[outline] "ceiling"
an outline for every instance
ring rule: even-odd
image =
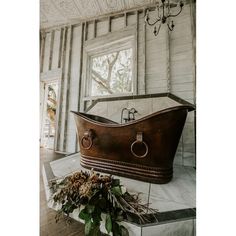
[[[96,17],[99,16],[108,14],[139,7],[155,3],[157,0],[40,0],[40,28],[46,28],[58,25],[69,23],[74,21],[78,21]],[[171,0],[175,2],[179,0],[177,0]]]

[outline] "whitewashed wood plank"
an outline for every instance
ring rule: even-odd
[[[45,42],[44,55],[43,68],[43,72],[45,72],[49,70],[49,63],[50,53],[51,37],[51,32],[47,33],[46,34]]]
[[[58,67],[59,54],[61,53],[59,53],[60,47],[60,37],[61,35],[60,30],[56,30],[54,36],[54,40],[52,52],[53,53],[52,56],[52,60],[51,69],[57,69]]]
[[[97,36],[101,36],[107,34],[108,32],[108,26],[109,22],[107,18],[106,20],[100,21],[97,22],[97,30],[96,34]]]
[[[112,18],[111,21],[111,32],[118,31],[124,28],[125,27],[124,24],[124,15],[121,16],[116,18]]]

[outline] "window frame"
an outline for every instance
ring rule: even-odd
[[[125,44],[117,46],[116,48],[116,44],[114,49],[112,46],[112,49],[103,51],[100,53],[95,53],[94,55],[90,55],[89,58],[89,66],[88,64],[89,70],[87,80],[87,88],[86,95],[88,95],[84,98],[95,99],[109,97],[128,96],[133,95],[134,93],[134,80],[133,82],[134,64],[133,49],[132,45],[129,44],[131,43],[125,43]],[[118,93],[103,95],[92,95],[92,62],[93,58],[94,58],[112,53],[117,52],[119,52],[128,49],[132,49],[131,67],[132,73],[131,81],[132,85],[132,91],[130,92]]]
[[[84,45],[83,53],[84,57],[83,62],[82,79],[81,102],[81,110],[83,110],[86,102],[95,100],[101,98],[106,98],[128,96],[137,95],[137,48],[136,35],[134,29],[130,30],[125,30],[122,32],[115,32],[110,35],[105,36],[107,37],[102,37],[91,40],[86,41]],[[132,50],[132,92],[111,94],[107,95],[91,96],[91,58],[106,54],[112,53],[112,52],[124,50],[131,48]]]

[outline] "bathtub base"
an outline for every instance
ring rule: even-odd
[[[173,176],[173,167],[167,168],[161,167],[163,168],[156,168],[142,165],[134,164],[118,161],[113,161],[105,159],[97,158],[81,155],[81,159],[80,162],[82,167],[89,169],[93,169],[97,171],[108,173],[114,175],[122,176],[151,183],[160,184],[164,184],[170,182]]]

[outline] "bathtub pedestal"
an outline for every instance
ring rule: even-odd
[[[143,225],[133,223],[123,222],[121,223],[129,230],[130,236],[156,236],[181,235],[195,236],[196,200],[195,201],[196,182],[195,170],[191,167],[174,166],[173,178],[171,182],[163,185],[140,181],[123,177],[117,176],[129,192],[141,192],[140,196],[142,203],[149,203],[151,207],[159,210],[157,217],[158,221]],[[85,170],[80,164],[80,154],[75,154],[58,160],[45,164],[43,170],[43,178],[45,186],[46,196],[48,200],[52,194],[47,185],[49,180],[58,177],[64,176],[70,173],[81,170]],[[74,211],[71,215],[72,218],[82,222],[78,217],[78,212]],[[49,201],[48,206],[55,209],[52,201]],[[104,223],[101,229],[105,232]]]

